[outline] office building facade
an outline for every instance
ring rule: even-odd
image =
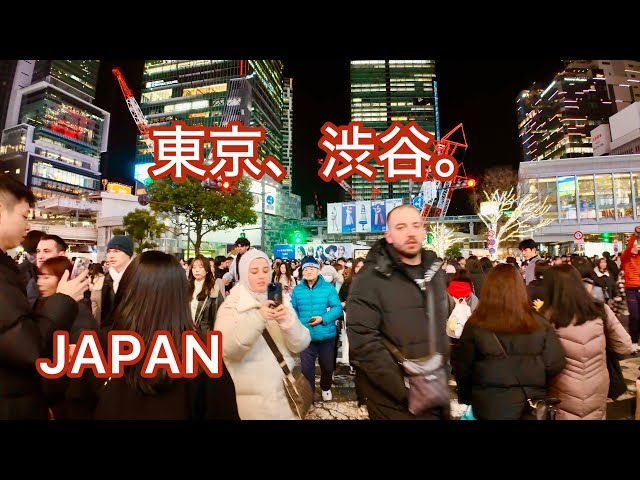
[[[100,191],[100,155],[107,150],[110,113],[93,105],[99,62],[95,60],[37,60],[33,61],[18,61],[14,77],[13,86],[0,146],[0,165],[4,171],[11,172],[32,189],[38,200],[59,197],[75,197]]]
[[[262,182],[252,180],[250,189],[255,198],[259,229],[247,230],[247,236],[253,244],[261,245],[260,231],[265,231],[265,247],[268,251],[273,244],[282,242],[282,226],[290,219],[297,219],[301,217],[300,197],[290,193],[292,182],[291,162],[292,158],[292,82],[284,79],[282,73],[283,63],[278,60],[150,60],[145,62],[140,108],[150,126],[169,126],[175,121],[182,121],[188,126],[215,127],[224,126],[231,121],[241,121],[245,126],[265,128],[265,139],[258,143],[258,158],[262,160],[268,156],[276,158],[288,171],[287,181],[276,182],[268,175],[264,175],[265,199],[270,203],[265,208],[265,226],[262,228]],[[210,252],[218,250],[220,246],[234,241],[240,231],[211,232],[204,240]],[[140,135],[137,142],[136,165],[153,164],[153,152]],[[205,141],[205,158],[209,157],[210,145]],[[144,181],[139,175],[137,180]]]
[[[362,122],[364,127],[374,128],[378,133],[383,132],[394,122],[406,123],[414,121],[422,128],[436,137],[440,138],[437,96],[436,65],[434,60],[357,60],[350,63],[351,103],[351,121]],[[410,180],[400,180],[388,183],[384,181],[383,167],[373,159],[368,163],[375,167],[378,172],[374,181],[370,182],[356,173],[347,180],[355,191],[356,196],[362,198],[371,198],[373,186],[380,189],[379,198],[409,198]],[[412,185],[413,194],[417,194],[421,185]]]
[[[593,155],[591,132],[600,125],[607,122],[609,117],[634,102],[640,99],[640,62],[625,60],[578,60],[565,62],[565,66],[549,84],[536,83],[519,94],[516,100],[519,138],[522,149],[522,161],[529,161],[582,157],[589,157]]]

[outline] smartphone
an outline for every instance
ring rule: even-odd
[[[275,304],[271,307],[274,308],[282,303],[282,284],[274,282],[268,284],[267,294],[268,296],[268,300],[273,300]]]
[[[84,257],[77,257],[74,263],[73,268],[71,274],[69,278],[72,279],[84,271],[88,269],[91,263],[91,259]]]

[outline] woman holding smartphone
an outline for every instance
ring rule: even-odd
[[[284,303],[277,306],[266,297],[271,277],[271,269],[266,254],[255,248],[242,255],[238,267],[240,280],[231,290],[230,294],[220,307],[214,328],[222,333],[222,355],[232,377],[236,388],[238,411],[241,419],[263,420],[272,419],[297,419],[288,402],[283,383],[284,372],[263,336],[266,329],[291,370],[296,366],[295,355],[307,348],[310,342],[310,332],[300,323],[286,295],[283,299]]]

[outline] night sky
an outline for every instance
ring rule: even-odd
[[[507,165],[517,169],[521,156],[518,138],[515,100],[518,93],[535,82],[548,83],[563,66],[560,60],[510,61],[436,59],[436,72],[438,87],[441,136],[446,134],[462,121],[469,147],[465,151],[460,149],[455,154],[457,161],[463,161],[467,176],[478,178],[486,168],[499,165]],[[302,205],[313,203],[316,191],[320,203],[340,201],[343,190],[335,183],[326,183],[319,178],[317,159],[325,156],[316,144],[321,137],[320,128],[327,120],[339,126],[349,123],[349,61],[344,59],[339,61],[285,60],[284,74],[293,78],[294,138],[293,192],[302,196]],[[95,104],[111,113],[111,127],[108,152],[103,173],[110,180],[133,185],[133,166],[137,130],[117,82],[110,69],[119,66],[139,102],[144,61],[126,60],[102,60],[101,64]],[[448,215],[472,214],[464,189],[454,193]]]

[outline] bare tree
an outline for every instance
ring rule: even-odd
[[[495,231],[495,243],[493,247],[497,251],[501,242],[505,242],[510,239],[527,235],[542,227],[552,223],[555,219],[543,217],[551,207],[545,201],[541,202],[536,194],[524,193],[517,197],[513,187],[506,191],[495,190],[490,194],[484,191],[485,201],[494,203],[490,213],[477,213],[488,229]],[[511,215],[505,215],[503,211],[512,211]]]
[[[512,188],[516,190],[518,183],[518,172],[509,166],[498,166],[487,169],[475,188],[471,190],[469,197],[470,204],[475,211],[478,211],[481,202],[485,201],[483,191],[494,192],[497,190],[504,192]]]

